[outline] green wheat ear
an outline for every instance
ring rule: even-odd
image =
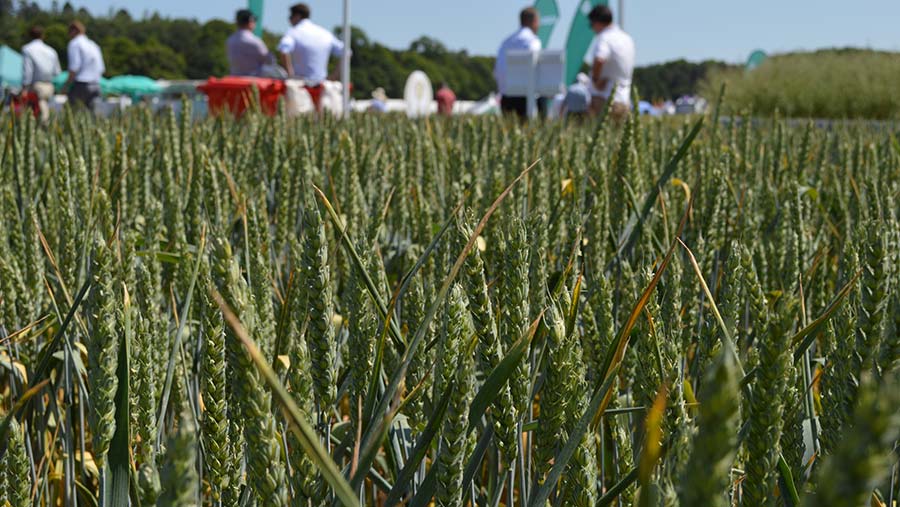
[[[10,506],[15,507],[27,507],[31,505],[31,493],[32,485],[30,464],[26,448],[24,428],[18,422],[15,417],[10,420],[8,447],[5,455],[2,459],[5,471],[6,487],[5,493]]]
[[[304,233],[305,239],[302,260],[302,273],[300,281],[303,292],[302,299],[308,306],[310,320],[306,338],[312,367],[313,386],[319,408],[324,413],[334,404],[336,398],[335,371],[335,353],[336,345],[332,320],[333,312],[332,291],[328,258],[328,245],[320,212],[313,196],[309,196],[303,215]]]
[[[816,506],[833,507],[851,505],[869,505],[873,500],[872,491],[882,484],[891,469],[891,461],[895,459],[890,450],[900,436],[900,411],[896,410],[900,402],[900,376],[895,372],[884,378],[876,379],[872,373],[863,374],[857,405],[854,411],[851,427],[845,432],[833,455],[826,457],[818,479],[816,491],[806,496],[804,506]]]
[[[889,257],[886,248],[886,241],[882,223],[873,221],[866,224],[864,230],[861,234],[865,242],[862,246],[863,260],[863,273],[860,284],[861,288],[861,296],[858,314],[858,324],[856,336],[858,355],[855,374],[860,378],[864,371],[871,369],[876,372],[880,369],[877,362],[879,350],[883,340],[885,324],[885,312],[888,302],[887,294],[889,266]]]
[[[403,312],[407,330],[407,336],[413,336],[423,322],[427,308],[424,283],[421,276],[417,276],[412,281],[408,292],[403,302]],[[431,368],[434,361],[435,354],[433,350],[419,350],[412,359],[406,377],[407,391],[421,384],[424,393],[429,393],[435,380]],[[412,398],[407,412],[413,423],[413,429],[417,432],[423,431],[426,426],[428,418],[426,411],[426,394]],[[426,341],[431,342],[434,325],[429,322],[425,337]]]
[[[900,216],[887,221],[886,234],[891,239],[889,249],[894,255],[888,259],[890,276],[889,288],[893,296],[887,304],[887,310],[888,320],[884,339],[878,363],[885,372],[892,372],[900,367]],[[888,209],[895,209],[895,202],[892,198]],[[892,235],[888,233],[894,231]]]
[[[528,330],[530,313],[529,300],[530,295],[529,274],[530,253],[525,225],[517,216],[511,221],[502,259],[504,272],[499,276],[500,313],[499,322],[499,334],[503,344],[504,350],[508,350]],[[517,366],[509,384],[517,418],[522,421],[530,411],[530,375],[528,361],[524,358]]]
[[[740,393],[738,389],[738,372],[732,355],[721,349],[706,370],[699,398],[700,402],[699,431],[694,439],[691,453],[680,482],[678,498],[681,505],[707,505],[711,507],[725,507],[729,505],[728,497],[724,493],[728,488],[732,466],[736,456],[738,429],[740,421]]]
[[[564,494],[564,504],[578,507],[590,507],[596,504],[598,486],[597,435],[591,432],[586,432],[582,437],[579,445],[561,481],[561,487]],[[580,343],[576,340],[572,340],[576,369],[575,377],[570,381],[574,384],[572,390],[573,400],[569,409],[575,414],[581,414],[588,408],[589,394],[588,386],[584,381],[584,366],[578,367],[580,354]],[[566,429],[567,433],[571,431],[571,425]]]
[[[895,281],[894,286],[895,292],[891,303],[889,313],[892,317],[888,323],[887,330],[880,354],[879,364],[885,372],[892,372],[900,369],[900,289]],[[900,277],[894,279],[900,279]]]
[[[464,276],[462,282],[468,297],[469,308],[478,340],[477,350],[482,371],[487,375],[501,362],[503,353],[503,346],[498,335],[494,307],[491,301],[485,277],[485,267],[480,251],[476,248],[467,256]],[[507,464],[511,466],[515,463],[517,448],[517,416],[509,385],[503,385],[492,408],[491,417],[497,437],[497,444]],[[466,241],[472,234],[472,229],[466,224],[460,224],[460,241]]]
[[[266,500],[270,505],[279,506],[287,504],[287,489],[281,443],[275,425],[275,420],[271,410],[271,397],[248,353],[238,341],[237,337],[228,333],[226,349],[229,364],[234,371],[232,388],[243,426],[243,437],[245,445],[244,455],[247,465],[247,483],[257,496]],[[235,313],[252,337],[257,331],[258,318],[249,286],[242,276],[228,244],[219,240],[215,246],[216,258],[214,269],[214,278],[224,301]],[[230,417],[231,422],[239,418]],[[237,449],[236,442],[233,448]]]
[[[443,351],[442,372],[441,377],[447,382],[453,382],[450,402],[440,435],[439,450],[436,463],[437,469],[436,482],[435,505],[442,507],[456,507],[464,500],[462,487],[463,469],[468,454],[467,433],[469,406],[474,395],[475,383],[475,366],[474,355],[469,344],[474,333],[473,326],[464,291],[457,283],[451,290],[447,309],[449,324]]]
[[[844,305],[827,328],[826,332],[835,343],[834,350],[826,356],[826,365],[822,376],[820,389],[823,414],[826,413],[830,416],[821,418],[821,439],[823,454],[830,454],[839,444],[846,421],[851,417],[854,405],[854,395],[857,381],[853,373],[852,357],[855,353],[855,312],[852,306]]]
[[[759,361],[750,399],[749,432],[745,442],[747,452],[746,473],[744,488],[746,499],[754,505],[773,505],[773,493],[775,489],[777,462],[781,450],[779,443],[785,425],[784,410],[797,407],[785,407],[785,396],[791,376],[792,362],[790,345],[791,325],[793,320],[792,306],[782,301],[767,326],[765,334],[761,337]]]
[[[91,414],[94,458],[101,469],[105,463],[110,444],[116,429],[115,414],[115,398],[118,382],[116,371],[118,363],[118,352],[120,339],[121,309],[117,284],[118,277],[114,275],[113,255],[109,247],[102,240],[97,239],[94,244],[94,252],[92,262],[92,274],[94,285],[92,300],[92,315],[93,325],[91,335],[88,341],[88,374],[90,385]]]
[[[196,427],[190,407],[186,405],[181,410],[178,422],[178,427],[168,437],[161,478],[162,492],[157,505],[161,507],[192,507],[199,506],[199,479],[196,469],[198,439]]]
[[[131,351],[130,393],[132,398],[132,412],[131,423],[135,437],[139,442],[135,447],[135,458],[139,465],[138,484],[141,494],[141,504],[155,505],[159,492],[159,481],[155,444],[157,436],[156,414],[160,377],[165,378],[165,374],[157,375],[162,366],[157,364],[158,342],[165,337],[159,315],[159,308],[156,298],[159,288],[155,283],[151,272],[153,261],[151,254],[139,259],[135,252],[139,238],[131,237],[128,242],[128,254],[122,267],[128,280],[134,280],[128,284],[136,303],[133,307],[132,325],[134,329]]]
[[[305,291],[302,286],[302,273],[303,249],[296,237],[290,244],[290,256],[292,263],[293,284],[288,295],[289,309],[288,352],[290,367],[287,376],[287,383],[291,390],[292,398],[305,415],[310,423],[314,423],[315,405],[309,351],[304,333],[307,329],[308,315],[309,311],[305,299]],[[290,480],[293,491],[294,502],[308,503],[311,499],[314,503],[321,503],[325,501],[321,480],[312,462],[293,433],[288,431],[287,436],[290,462],[293,466]]]
[[[350,410],[350,419],[355,429],[358,423],[358,407],[366,398],[368,387],[370,385],[375,356],[375,345],[380,331],[377,318],[362,277],[358,272],[354,271],[350,278],[348,290],[350,294],[349,299],[349,323],[348,350],[351,358],[349,366],[349,372],[351,380],[349,392]],[[368,259],[363,261],[367,271],[371,272],[372,260]],[[361,251],[366,251],[366,244],[362,242],[356,246]]]
[[[226,339],[224,319],[217,305],[211,299],[208,292],[214,288],[211,278],[208,258],[204,257],[201,263],[201,272],[200,291],[203,345],[201,379],[201,388],[205,409],[201,419],[201,437],[205,451],[205,472],[210,485],[211,499],[219,502],[231,482],[237,480],[232,453],[232,447],[228,433],[228,417],[229,413],[226,396],[227,381],[226,370]]]
[[[544,477],[551,468],[553,459],[562,447],[575,423],[574,418],[568,415],[579,413],[579,408],[584,406],[584,365],[578,340],[574,335],[567,332],[564,318],[565,312],[554,302],[547,310],[544,317],[547,355],[545,359],[545,374],[544,385],[541,391],[539,425],[535,437],[535,470],[539,483],[543,483]]]
[[[138,398],[134,408],[136,415],[134,423],[135,433],[140,442],[135,453],[138,460],[138,484],[141,495],[141,504],[155,505],[160,490],[159,475],[156,464],[156,456],[153,446],[157,434],[156,417],[155,388],[152,370],[152,349],[154,345],[148,320],[138,317],[136,325],[133,346],[133,394]]]
[[[9,493],[8,490],[8,482],[7,478],[9,474],[8,467],[5,459],[0,459],[0,505],[5,505],[8,500]]]
[[[272,270],[270,265],[268,248],[270,243],[268,231],[269,223],[265,208],[265,199],[263,195],[260,205],[255,203],[248,208],[248,247],[252,253],[250,257],[251,287],[260,319],[258,336],[259,344],[267,360],[272,361],[275,347],[276,321],[272,295]]]

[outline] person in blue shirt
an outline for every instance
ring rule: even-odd
[[[226,40],[226,50],[230,68],[230,75],[239,76],[260,76],[265,65],[272,63],[274,59],[263,41],[253,33],[257,20],[251,11],[244,9],[237,11],[236,20],[237,30]]]
[[[76,20],[70,23],[68,33],[70,40],[67,48],[68,60],[68,78],[65,86],[70,104],[80,104],[90,109],[96,99],[100,97],[100,80],[105,70],[105,64],[100,47],[93,41],[86,36],[86,27],[80,22]]]

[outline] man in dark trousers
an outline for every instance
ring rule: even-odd
[[[81,104],[90,109],[95,101],[101,95],[100,81],[105,70],[105,64],[100,47],[93,41],[86,36],[85,26],[80,22],[76,20],[70,23],[68,33],[70,40],[67,48],[68,60],[68,77],[65,87],[71,104]]]
[[[539,14],[534,8],[525,8],[519,14],[520,28],[502,42],[496,60],[494,74],[501,100],[501,112],[506,113],[513,112],[524,119],[527,114],[527,96],[508,96],[506,92],[507,65],[506,58],[507,52],[511,50],[529,50],[536,53],[542,49],[542,43],[536,34],[539,26]]]

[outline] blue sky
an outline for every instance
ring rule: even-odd
[[[681,58],[691,60],[713,58],[742,63],[753,49],[762,49],[770,53],[838,46],[866,47],[900,51],[900,0],[625,0],[624,26],[635,38],[638,49],[638,64],[646,64]],[[442,41],[452,49],[464,48],[475,54],[492,54],[504,36],[515,28],[517,13],[529,0],[353,0],[352,21],[363,29],[371,39],[396,48],[403,48],[420,35],[427,34]],[[246,5],[244,0],[71,0],[76,7],[84,6],[94,13],[105,13],[110,9],[127,8],[136,18],[154,10],[167,17],[216,18],[231,19],[235,10]],[[312,9],[314,20],[330,29],[341,23],[341,0],[306,0]],[[299,0],[266,0],[264,23],[267,29],[279,32],[287,27],[287,6]],[[556,28],[550,46],[561,47],[569,27],[564,20]],[[570,19],[578,0],[558,0],[563,20]],[[50,6],[51,0],[38,0],[39,5]]]

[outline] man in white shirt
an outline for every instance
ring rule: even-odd
[[[85,26],[77,20],[70,23],[68,35],[71,39],[67,47],[68,59],[68,78],[66,84],[70,104],[81,104],[90,109],[95,101],[100,95],[100,80],[105,70],[105,66],[101,50],[97,44],[85,35],[86,31]]]
[[[251,11],[243,9],[237,12],[236,17],[237,30],[226,41],[226,51],[230,68],[230,75],[239,76],[260,76],[264,65],[269,64],[272,59],[269,51],[264,42],[253,33],[257,20]]]
[[[498,92],[501,96],[501,112],[506,113],[513,112],[523,118],[527,116],[527,98],[523,96],[508,96],[506,92],[506,78],[507,72],[506,55],[509,50],[529,50],[535,52],[542,50],[542,43],[536,34],[539,27],[539,14],[534,8],[525,8],[519,13],[520,28],[502,42],[495,63],[494,74],[498,88]]]
[[[53,80],[61,71],[59,59],[55,50],[44,42],[44,29],[40,26],[33,26],[29,32],[30,40],[22,49],[23,61],[23,88],[34,93],[38,101],[41,122],[46,123],[49,119],[49,99],[53,97],[55,90]]]
[[[611,10],[606,6],[597,6],[588,15],[592,28],[597,35],[585,60],[592,68],[591,77],[592,113],[596,114],[603,110],[607,101],[612,101],[611,112],[614,119],[620,121],[626,117],[631,107],[630,91],[635,63],[635,45],[633,39],[618,26],[614,24]]]
[[[345,49],[344,44],[330,32],[322,27],[313,23],[310,19],[311,12],[308,5],[301,3],[290,7],[290,22],[292,26],[284,35],[278,45],[278,50],[282,57],[282,62],[289,76],[303,79],[317,111],[321,111],[322,84],[328,77],[328,64],[331,56],[339,57],[343,56]]]

